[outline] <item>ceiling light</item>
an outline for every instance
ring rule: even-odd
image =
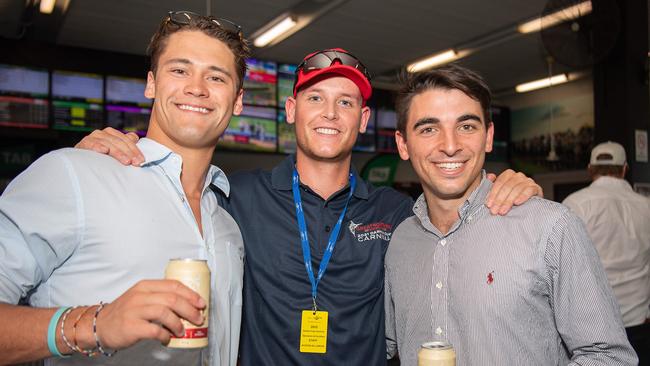
[[[584,1],[584,2],[559,10],[543,17],[540,17],[524,23],[518,26],[518,31],[523,34],[540,31],[543,28],[547,28],[566,21],[573,20],[588,14],[592,11],[592,1]]]
[[[432,55],[431,56],[412,63],[407,66],[407,71],[413,73],[417,72],[450,62],[455,60],[461,57],[459,53],[452,49],[450,49],[445,51]]]
[[[270,43],[274,40],[288,31],[298,23],[290,16],[288,15],[260,35],[256,37],[253,43],[257,47],[264,47]]]
[[[517,85],[515,88],[517,92],[522,93],[538,89],[560,84],[565,83],[570,80],[572,80],[575,78],[571,78],[569,74],[560,74],[554,76],[525,83]]]
[[[40,12],[44,14],[50,14],[52,13],[56,3],[56,0],[41,0],[40,3]]]

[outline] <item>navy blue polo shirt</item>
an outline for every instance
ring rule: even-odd
[[[220,197],[221,202],[240,225],[246,253],[245,264],[242,333],[240,343],[241,366],[277,365],[386,365],[384,310],[384,257],[393,230],[407,217],[412,216],[412,202],[410,198],[386,187],[374,187],[357,176],[357,185],[349,204],[333,254],[326,272],[319,284],[317,302],[320,310],[329,311],[327,354],[299,353],[301,313],[312,306],[310,282],[304,264],[299,232],[292,192],[292,174],[295,157],[290,156],[270,172],[261,170],[233,174],[229,179],[232,189],[229,198]],[[336,223],[349,193],[349,185],[325,201],[306,185],[301,185],[301,195],[312,255],[312,267],[317,271],[332,228]]]

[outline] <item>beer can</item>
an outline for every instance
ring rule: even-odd
[[[418,353],[418,366],[455,366],[456,354],[451,344],[443,341],[437,341],[435,342],[429,342],[422,344]]]
[[[199,326],[197,326],[181,318],[185,331],[184,337],[179,337],[173,336],[167,346],[174,348],[198,348],[208,346],[208,330],[210,291],[210,272],[206,260],[190,259],[171,259],[168,264],[165,271],[165,278],[179,281],[199,294],[207,304],[203,312],[204,317],[204,323]]]

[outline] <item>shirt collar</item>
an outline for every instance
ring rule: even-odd
[[[484,169],[481,173],[481,180],[478,187],[476,188],[458,209],[459,219],[451,228],[447,234],[448,235],[455,231],[459,226],[468,216],[473,214],[483,207],[492,186],[492,182],[486,178],[486,173]],[[432,225],[428,215],[428,211],[424,194],[421,194],[413,206],[413,211],[425,228],[436,233],[440,232]]]
[[[146,160],[140,166],[147,167],[158,165],[167,170],[174,171],[180,173],[182,166],[182,158],[167,147],[154,140],[145,137],[138,141],[137,145]],[[205,182],[204,189],[210,184],[214,185],[219,189],[228,197],[230,189],[229,182],[224,172],[216,166],[211,164],[208,170]]]
[[[295,154],[291,154],[272,170],[271,175],[271,179],[272,187],[277,190],[292,190],[292,181],[293,171],[295,164]],[[359,175],[355,167],[351,165],[351,170],[356,180],[356,187],[353,193],[354,196],[360,199],[368,199],[368,188],[366,184]]]
[[[623,188],[631,191],[633,190],[631,186],[627,180],[619,178],[608,176],[601,176],[592,182],[591,186],[596,187],[608,187],[615,186]]]

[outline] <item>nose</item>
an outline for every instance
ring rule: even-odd
[[[209,96],[208,88],[206,86],[204,78],[200,75],[194,75],[189,78],[187,83],[184,89],[185,94],[200,98]]]
[[[454,130],[444,130],[444,128],[441,132],[442,141],[440,143],[440,150],[448,156],[453,156],[461,150],[461,146],[459,142],[458,136],[456,134]]]
[[[324,108],[322,112],[322,117],[330,121],[335,120],[338,118],[338,114],[336,102],[333,101],[325,103]]]

